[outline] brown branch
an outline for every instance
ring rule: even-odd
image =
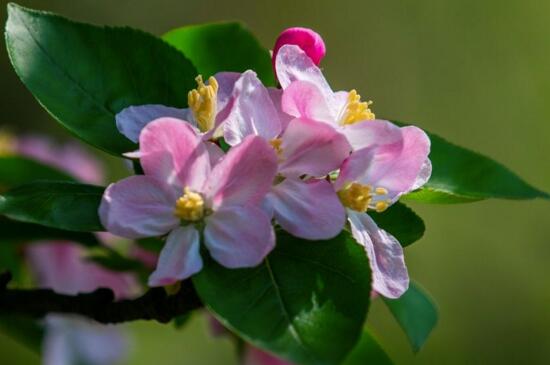
[[[11,274],[7,272],[0,275],[0,314],[20,314],[35,317],[42,317],[50,313],[77,314],[93,319],[98,322],[106,324],[111,324],[137,320],[155,320],[162,323],[166,323],[176,317],[187,313],[203,306],[191,282],[187,280],[182,282],[180,290],[175,295],[168,295],[163,288],[152,288],[140,297],[133,299],[114,301],[114,295],[111,289],[99,288],[93,292],[74,295],[60,294],[48,289],[35,289],[31,290],[11,289],[5,288],[11,279]]]

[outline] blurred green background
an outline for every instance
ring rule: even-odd
[[[194,1],[20,0],[21,5],[54,11],[81,21],[113,25],[129,25],[159,35],[172,28],[187,24],[224,20],[241,20],[251,28],[267,48],[283,28],[299,25],[316,29],[325,39],[329,51],[323,65],[325,72],[335,89],[356,88],[364,97],[374,100],[374,110],[379,117],[413,122],[456,143],[488,155],[505,164],[537,187],[550,192],[550,2],[546,0],[343,1],[249,0],[245,1],[211,0]],[[504,201],[485,202],[452,206],[412,205],[427,223],[427,233],[421,241],[406,250],[410,274],[432,293],[440,308],[440,322],[424,349],[414,356],[403,335],[381,302],[374,303],[369,323],[391,356],[399,364],[550,364],[550,203],[543,201],[516,202]],[[236,363],[230,342],[210,339],[203,320],[197,317],[183,330],[144,322],[128,325],[135,344],[128,363],[133,364],[230,365]],[[3,44],[0,52],[1,124],[19,132],[46,132],[62,138],[68,136],[42,109],[18,80],[10,65]],[[0,333],[0,364],[39,364],[39,357]],[[1,2],[0,17],[5,20],[5,2]]]

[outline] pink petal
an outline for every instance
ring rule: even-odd
[[[278,37],[273,50],[273,62],[274,64],[280,48],[287,44],[297,45],[305,52],[315,65],[319,65],[326,52],[326,48],[322,37],[312,29],[299,27],[285,29]]]
[[[279,173],[285,176],[300,176],[305,174],[312,176],[323,176],[339,168],[343,161],[348,157],[350,150],[349,144],[344,136],[340,134],[333,128],[327,124],[304,119],[294,119],[289,125],[282,136],[282,147],[281,161],[279,167]]]
[[[402,131],[400,127],[388,121],[382,120],[373,120],[371,121],[365,121],[346,126],[342,128],[342,133],[344,133],[353,149],[356,150],[390,144],[402,141]]]
[[[206,227],[204,233],[205,244],[213,258],[222,265],[229,268],[256,267],[275,246],[275,235],[269,218],[261,209],[251,206],[226,206],[213,214],[206,219]]]
[[[235,84],[233,95],[235,99],[231,112],[225,121],[224,126],[224,136],[227,143],[232,146],[241,142],[246,136],[253,135],[258,135],[270,141],[281,133],[281,125],[278,112],[273,104],[267,88],[263,86],[261,82],[253,71],[246,71]]]
[[[225,155],[223,151],[216,143],[211,142],[207,141],[209,142],[205,142],[205,145],[209,155],[210,160],[210,164],[211,166],[215,166],[224,156]]]
[[[420,188],[429,181],[432,171],[432,164],[429,158],[427,158],[423,164],[421,168],[420,172],[417,177],[413,186],[410,190],[415,190]]]
[[[142,175],[138,176],[132,176],[110,185],[105,191],[99,210],[99,216],[104,227],[110,232],[119,236],[129,238],[143,238],[163,235],[179,224],[179,220],[173,214],[177,197],[175,191],[151,177]]]
[[[292,179],[287,179],[274,187],[268,197],[274,211],[275,218],[281,227],[295,236],[311,240],[318,240],[329,239],[340,233],[345,224],[345,211],[336,194],[331,184],[325,180],[313,180],[308,182]]]
[[[110,271],[85,259],[85,252],[77,243],[56,241],[40,241],[28,246],[25,250],[26,256],[29,261],[32,273],[41,288],[52,288],[57,292],[65,294],[76,294],[80,292],[90,292],[100,287],[106,287],[113,290],[117,298],[129,297],[135,291],[137,284],[134,277],[129,274]]]
[[[270,96],[273,104],[277,110],[282,129],[284,131],[292,119],[294,119],[294,117],[284,112],[282,108],[282,102],[283,90],[276,88],[269,87],[268,90]]]
[[[308,55],[299,47],[295,45],[288,44],[282,46],[279,50],[275,61],[275,65],[277,72],[277,77],[282,88],[285,89],[294,81],[308,81],[316,85],[324,95],[332,95],[333,92],[325,78],[322,72]]]
[[[45,320],[46,335],[44,341],[44,363],[48,365],[62,365],[83,364],[96,365],[120,363],[126,356],[128,352],[128,340],[119,327],[98,324],[90,320],[78,317],[49,314]]]
[[[352,234],[359,244],[365,247],[369,259],[373,277],[373,290],[388,298],[398,298],[408,289],[409,283],[409,278],[406,266],[404,260],[404,256],[402,247],[394,237],[385,231],[379,228],[373,220],[365,213],[359,213],[354,211],[348,210],[349,221],[351,226]]]
[[[263,138],[255,136],[247,136],[242,143],[230,149],[223,159],[214,167],[203,190],[205,195],[215,209],[225,204],[230,205],[235,204],[239,205],[259,203],[269,190],[276,174],[277,166],[277,158],[273,149]]]
[[[170,285],[187,278],[200,271],[204,265],[200,253],[200,245],[199,232],[192,226],[187,226],[177,228],[171,232],[160,254],[156,269],[149,278],[148,285],[152,287]]]
[[[343,163],[338,180],[336,182],[336,190],[340,189],[345,184],[351,182],[357,182],[387,189],[389,193],[388,197],[393,200],[413,189],[421,173],[426,173],[424,166],[430,150],[430,140],[423,131],[415,127],[405,127],[400,129],[402,136],[401,140],[393,143],[366,148],[356,151]]]
[[[292,363],[285,361],[274,356],[266,352],[254,347],[250,345],[247,345],[244,358],[244,365],[293,365]]]
[[[27,135],[17,139],[16,144],[16,152],[22,155],[41,162],[58,168],[66,172],[76,178],[84,182],[94,184],[102,184],[104,181],[104,174],[103,167],[96,157],[90,153],[80,145],[76,143],[70,143],[60,144],[41,136]]]
[[[330,104],[330,100],[321,91],[316,85],[308,81],[295,81],[286,88],[283,92],[281,103],[282,110],[286,113],[297,118],[301,118],[324,122],[337,126],[336,120],[337,116],[333,111]]]
[[[177,119],[169,118],[161,118],[147,125],[143,130],[140,136],[140,160],[145,174],[173,186],[179,190],[183,187],[189,187],[196,192],[203,184],[210,171],[210,158],[206,148],[201,139],[189,125]]]
[[[217,104],[216,126],[222,123],[227,117],[232,107],[233,103],[233,91],[236,81],[241,77],[241,73],[235,72],[220,72],[214,75],[215,78],[218,83]]]
[[[192,119],[192,113],[187,109],[181,109],[155,104],[151,104],[149,105],[131,106],[124,109],[115,116],[117,127],[120,133],[127,137],[130,141],[137,143],[139,140],[139,136],[144,127],[149,123],[159,118],[168,117],[178,119],[196,125]]]

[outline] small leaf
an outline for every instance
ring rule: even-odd
[[[359,339],[370,301],[371,279],[369,264],[363,249],[352,240],[346,231],[331,240],[313,242],[296,238],[280,231],[277,238],[277,247],[260,266],[248,269],[226,269],[208,258],[202,271],[192,279],[201,299],[223,324],[256,346],[274,353],[278,356],[301,365],[332,365],[339,364]]]
[[[377,213],[375,212],[370,215],[380,228],[381,228],[392,234],[400,243],[404,247],[405,247],[415,242],[421,238],[425,231],[425,226],[423,220],[411,209],[402,203],[399,202],[394,204],[382,213]]]
[[[74,181],[74,179],[65,173],[36,161],[22,156],[0,156],[0,188],[9,188],[36,180],[61,180]]]
[[[40,181],[19,186],[0,195],[0,213],[14,220],[46,226],[65,230],[87,232],[100,231],[104,230],[99,220],[98,211],[104,188],[95,186],[68,182]]]
[[[13,315],[0,315],[0,330],[7,335],[30,349],[36,353],[41,355],[42,346],[42,342],[44,335],[44,330],[35,320],[25,317]]]
[[[10,220],[4,217],[0,217],[0,226],[1,238],[4,244],[26,244],[41,240],[64,240],[82,244],[86,246],[96,246],[100,244],[97,239],[93,234],[87,233],[70,231],[47,227],[35,224],[19,222]]]
[[[394,363],[371,333],[365,329],[360,340],[353,350],[342,364],[343,365],[393,365]]]
[[[410,286],[407,292],[398,299],[392,300],[393,299],[382,298],[399,324],[406,334],[413,349],[413,351],[418,352],[426,341],[437,322],[438,316],[436,305],[426,292],[417,284],[411,282]]]
[[[187,103],[187,92],[195,86],[196,69],[182,54],[158,38],[144,32],[128,28],[101,27],[75,22],[50,13],[28,9],[9,3],[6,30],[6,39],[9,56],[17,74],[38,101],[66,128],[85,141],[108,152],[118,155],[135,149],[135,145],[119,133],[115,124],[115,115],[124,108],[132,105],[153,104],[162,104],[174,107],[185,107]]]
[[[472,202],[490,198],[511,199],[528,199],[541,198],[550,199],[548,194],[531,186],[503,165],[485,156],[453,144],[434,134],[429,134],[431,141],[431,152],[429,156],[433,166],[433,170],[430,180],[419,190],[406,195],[407,199],[430,203],[459,203]]]
[[[275,83],[269,51],[263,48],[253,34],[240,23],[229,22],[187,26],[173,30],[164,35],[163,39],[181,51],[195,66],[202,75],[207,77],[221,71],[228,71],[243,72],[249,69],[254,70],[265,85],[274,87]]]

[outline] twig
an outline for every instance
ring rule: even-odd
[[[163,288],[152,288],[140,297],[134,299],[115,301],[112,290],[105,288],[99,288],[93,292],[74,295],[60,294],[48,289],[35,289],[31,290],[7,289],[6,287],[12,276],[8,273],[0,274],[0,314],[8,314],[15,313],[35,317],[42,317],[49,313],[77,314],[93,319],[98,322],[106,324],[111,324],[137,320],[155,320],[162,323],[167,323],[173,318],[187,313],[203,306],[190,280],[182,282],[180,290],[175,295],[168,295]]]

